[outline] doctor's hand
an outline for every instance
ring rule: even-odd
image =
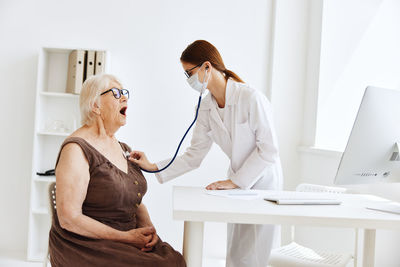
[[[138,151],[132,151],[128,159],[132,162],[138,164],[140,168],[151,171],[155,171],[159,169],[158,168],[157,165],[150,162],[149,161],[146,156],[144,152]]]
[[[229,179],[228,180],[224,180],[215,182],[210,184],[205,188],[208,190],[217,190],[234,189],[239,187],[235,184]]]

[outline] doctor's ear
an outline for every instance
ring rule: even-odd
[[[206,61],[204,62],[205,66],[205,70],[209,70],[212,69],[212,66],[210,62],[208,61]]]

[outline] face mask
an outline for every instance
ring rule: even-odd
[[[198,72],[187,79],[187,81],[192,88],[197,91],[201,93],[202,93],[208,88],[206,88],[208,83],[208,78],[206,83],[205,79],[206,81],[207,71],[206,69],[204,77],[202,84],[199,80],[198,77]]]

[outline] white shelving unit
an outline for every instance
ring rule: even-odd
[[[48,187],[50,183],[55,181],[55,176],[38,176],[35,172],[43,172],[49,169],[54,169],[58,153],[61,145],[65,138],[73,131],[80,126],[79,95],[70,94],[66,92],[69,53],[73,50],[77,49],[92,50],[100,50],[105,51],[103,49],[67,48],[42,48],[39,53],[35,109],[35,117],[33,143],[32,168],[30,198],[29,221],[27,256],[28,260],[33,261],[43,261],[47,252],[48,236],[51,223],[51,219],[48,206]],[[106,53],[106,66],[108,66],[109,57],[109,53]]]

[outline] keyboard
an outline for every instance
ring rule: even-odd
[[[312,193],[308,192],[286,191],[274,191],[264,194],[264,200],[268,201],[273,202],[279,205],[340,205],[341,201],[336,198],[333,194],[325,193]]]

